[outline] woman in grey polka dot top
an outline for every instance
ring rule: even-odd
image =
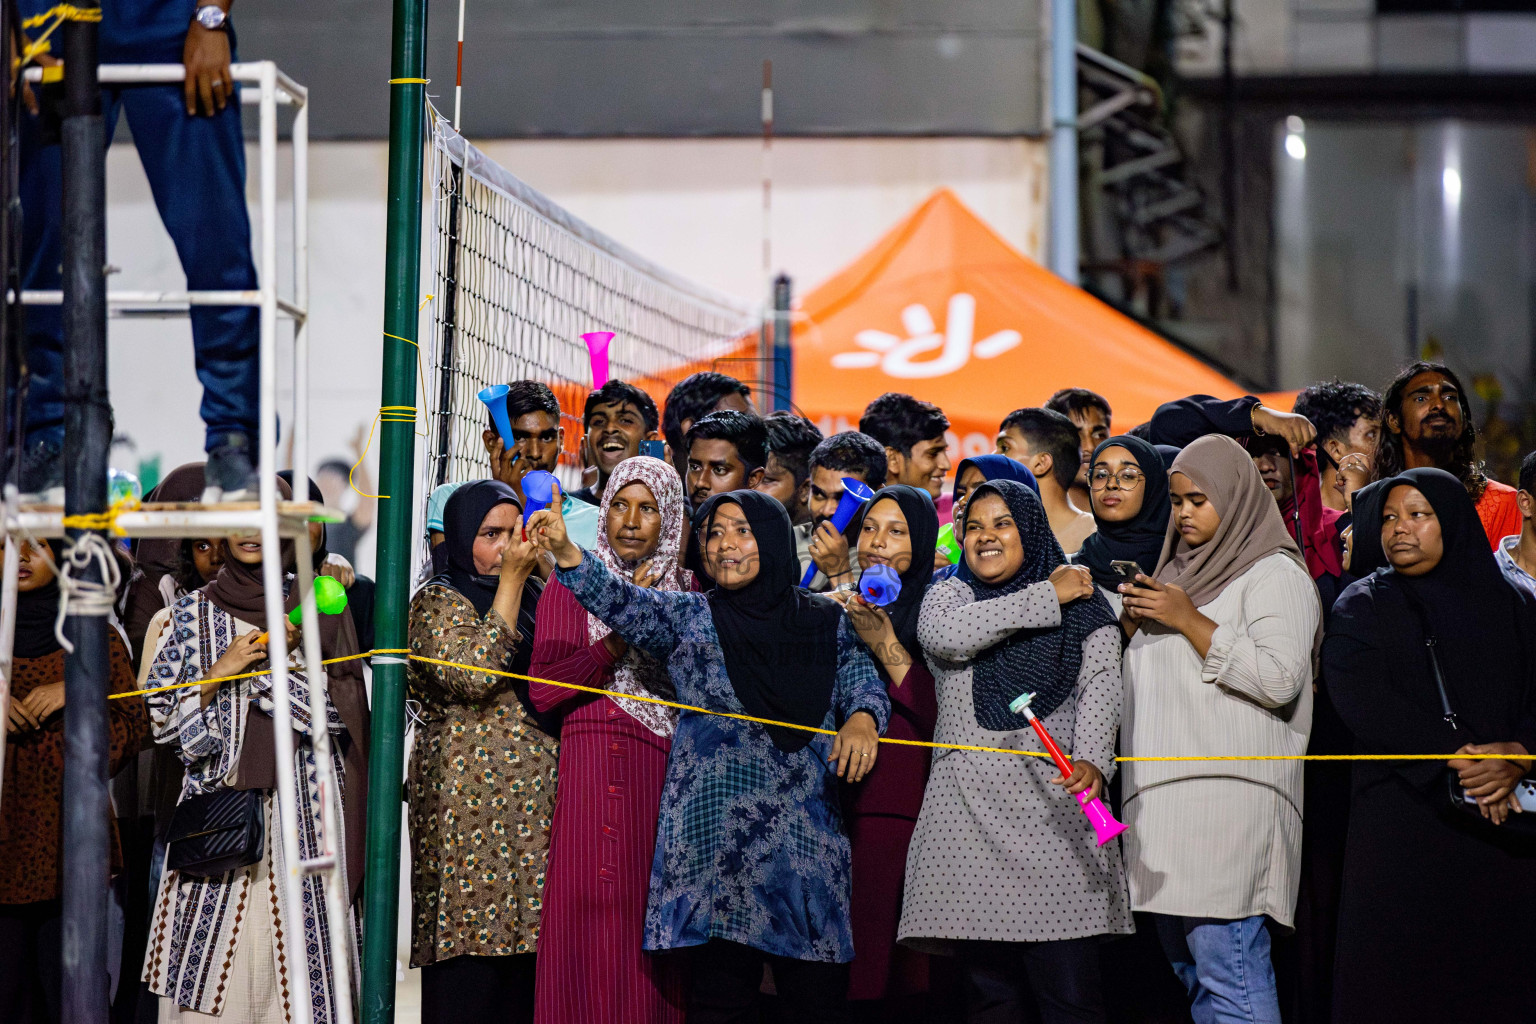
[[[1104,1020],[1097,938],[1134,931],[1118,839],[1101,848],[1073,793],[1085,789],[1097,794],[1114,768],[1114,747],[1121,707],[1120,632],[1107,603],[1083,568],[1068,566],[1037,497],[1015,482],[995,481],[978,488],[965,512],[964,563],[955,577],[931,586],[923,605],[917,633],[935,677],[939,711],[935,741],[1039,752],[1044,750],[1025,718],[1007,707],[1021,693],[1035,693],[1033,708],[1076,767],[1071,779],[1061,780],[1049,758],[952,750],[937,750],[909,854],[899,940],[918,950],[962,957],[972,1012],[1017,1013],[1032,992],[1046,1022]]]

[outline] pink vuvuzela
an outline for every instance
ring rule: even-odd
[[[600,389],[609,379],[609,344],[615,336],[614,332],[599,331],[586,333],[581,336],[588,346],[590,356],[593,390]]]
[[[1096,834],[1097,845],[1101,847],[1126,830],[1127,826],[1115,819],[1099,797],[1090,799],[1085,790],[1075,795]],[[1026,693],[1015,699],[1009,707],[1016,714],[1023,714],[1034,730],[1051,756],[1063,778],[1071,777],[1073,768],[1069,758],[1063,753],[1030,707],[1034,693]]]

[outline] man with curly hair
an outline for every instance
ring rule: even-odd
[[[1443,469],[1461,479],[1473,501],[1492,548],[1496,550],[1501,539],[1522,529],[1516,488],[1488,478],[1475,452],[1476,432],[1466,394],[1457,376],[1444,364],[1418,361],[1401,371],[1386,388],[1382,401],[1385,429],[1378,445],[1374,479],[1385,479],[1412,468],[1431,467]]]
[[[1350,494],[1369,480],[1382,429],[1382,404],[1380,396],[1365,385],[1335,379],[1313,384],[1299,391],[1293,409],[1294,413],[1305,417],[1315,426],[1318,460],[1323,479],[1322,498],[1325,505],[1341,512],[1348,509]]]

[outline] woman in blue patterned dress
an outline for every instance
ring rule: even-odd
[[[793,586],[798,566],[788,517],[776,499],[753,491],[735,491],[713,497],[698,513],[703,566],[716,586],[710,594],[645,590],[623,580],[568,539],[558,510],[541,511],[529,521],[529,537],[556,556],[560,581],[587,610],[633,646],[665,662],[681,703],[787,724],[770,726],[691,711],[680,714],[668,766],[647,907],[644,948],[654,952],[690,948],[692,981],[688,1014],[690,1024],[743,1019],[757,1000],[763,962],[770,962],[787,1021],[845,1021],[848,966],[854,954],[849,923],[850,850],[838,802],[839,777],[858,782],[874,765],[878,738],[889,718],[889,700],[871,657],[834,603]]]

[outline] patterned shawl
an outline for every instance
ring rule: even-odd
[[[660,577],[652,588],[667,591],[692,591],[693,575],[679,565],[679,554],[687,518],[681,481],[671,466],[659,459],[640,455],[622,461],[610,475],[600,503],[595,557],[622,579],[632,582],[637,564],[619,559],[608,539],[609,508],[617,492],[636,481],[646,486],[656,501],[662,520],[658,546],[650,561],[652,570],[661,569]],[[630,647],[615,668],[612,692],[671,699],[675,693],[664,665]],[[645,702],[613,698],[616,704],[657,736],[670,737],[676,727],[676,710]],[[611,631],[608,626],[589,613],[588,618],[588,643],[596,643]]]

